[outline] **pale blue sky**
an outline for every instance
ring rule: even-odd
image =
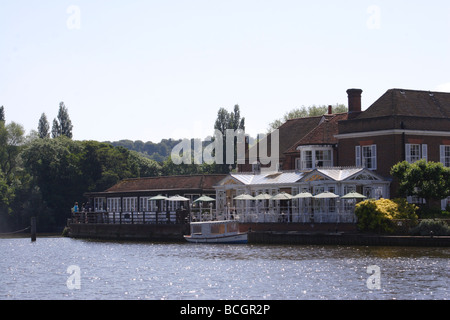
[[[150,1],[72,0],[68,1],[0,0],[0,104],[5,106],[7,120],[21,123],[28,132],[36,128],[40,114],[44,111],[51,122],[57,113],[59,102],[64,100],[73,123],[75,139],[111,140],[128,139],[159,142],[161,138],[202,137],[213,132],[213,126],[219,107],[230,109],[237,103],[246,119],[246,132],[253,136],[266,130],[270,122],[292,109],[303,105],[347,103],[346,89],[363,88],[363,109],[368,107],[389,88],[450,91],[450,1],[376,1],[224,0],[172,0]]]

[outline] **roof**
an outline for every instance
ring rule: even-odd
[[[302,118],[292,119],[287,121],[281,126],[279,128],[280,138],[279,136],[280,153],[280,157],[282,157],[284,152],[285,152],[296,142],[304,137],[315,128],[318,126],[324,117],[327,118],[328,114],[323,116],[319,116]]]
[[[388,116],[410,116],[419,117],[442,118],[450,118],[450,93],[400,89],[390,89],[384,94],[365,111],[358,115],[355,120]]]
[[[334,136],[338,134],[338,121],[347,120],[348,116],[348,113],[338,113],[340,114],[324,115],[320,124],[314,128],[307,134],[290,147],[285,153],[297,152],[297,147],[303,145],[330,145],[337,144],[338,140]]]
[[[275,184],[290,184],[294,183],[298,181],[303,177],[304,173],[300,172],[289,171],[285,172],[272,172],[259,174],[243,173],[234,173],[230,174],[231,178],[245,185],[252,185]],[[227,184],[228,180],[223,179],[220,184]]]
[[[309,117],[292,119],[288,120],[282,125],[278,128],[279,134],[279,155],[280,159],[284,159],[284,152],[297,141],[302,138],[318,125],[324,116],[316,116],[314,117]],[[267,139],[267,151],[270,155],[271,147],[271,134],[269,134],[264,138]],[[249,159],[249,150],[246,150],[246,158]],[[252,148],[258,147],[256,145],[251,147]]]
[[[213,190],[213,186],[216,184],[226,176],[225,174],[217,174],[205,175],[168,176],[154,177],[131,179],[125,179],[105,191],[107,193],[135,192],[144,191],[154,191],[187,190]]]

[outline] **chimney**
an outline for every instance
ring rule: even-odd
[[[348,91],[347,89],[348,99],[348,120],[352,119],[356,117],[362,112],[361,107],[361,95],[363,91],[360,89],[349,89]]]
[[[332,107],[330,104],[328,107],[328,115],[332,115],[333,114]]]

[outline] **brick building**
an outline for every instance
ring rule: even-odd
[[[429,161],[442,162],[445,166],[450,167],[450,93],[397,89],[390,89],[368,108],[362,112],[362,89],[348,89],[348,113],[332,114],[331,110],[324,116],[289,120],[279,128],[279,167],[285,170],[296,170],[304,172],[327,167],[360,167],[370,170],[387,181],[391,181],[390,170],[393,165],[404,160],[413,162],[423,158]],[[238,166],[241,172],[251,171],[251,164]],[[391,196],[396,196],[396,183],[392,183],[390,192]],[[442,200],[442,207],[447,206],[448,200]]]
[[[435,92],[399,89],[390,89],[366,110],[361,112],[361,90],[351,88],[348,92],[349,98],[349,112],[347,121],[339,121],[337,138],[338,142],[338,166],[361,166],[369,169],[386,178],[390,178],[390,168],[397,163],[405,160],[411,163],[424,158],[428,161],[441,162],[450,167],[450,93]],[[391,196],[396,196],[396,183],[392,184]],[[444,209],[448,201],[443,201],[441,205]]]

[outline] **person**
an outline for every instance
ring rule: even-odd
[[[74,222],[76,223],[80,222],[78,220],[78,211],[79,211],[78,207],[78,203],[76,201],[75,204],[73,208],[72,207],[72,212],[74,215]]]

